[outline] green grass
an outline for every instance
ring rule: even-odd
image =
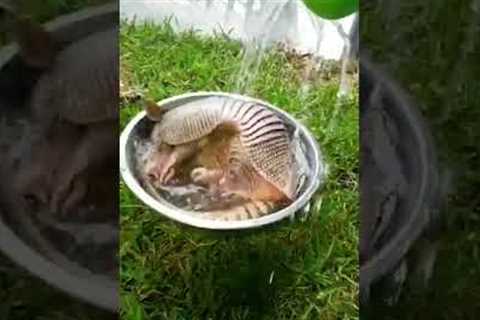
[[[480,268],[478,251],[480,247],[480,206],[478,192],[480,185],[480,131],[478,126],[480,119],[480,92],[479,82],[480,40],[478,36],[479,14],[473,11],[473,1],[450,2],[446,1],[419,1],[399,2],[392,15],[385,17],[386,8],[378,1],[362,2],[361,39],[363,47],[369,49],[376,60],[386,65],[391,72],[415,97],[432,130],[442,167],[442,177],[446,179],[450,175],[453,183],[444,183],[451,193],[444,209],[446,216],[446,231],[441,236],[442,245],[432,284],[426,295],[419,294],[408,297],[400,307],[391,311],[400,319],[477,319],[480,308]],[[408,308],[412,311],[408,314],[404,311]]]
[[[358,99],[356,90],[344,105],[336,106],[337,79],[316,84],[303,100],[300,91],[299,71],[283,52],[272,50],[267,55],[251,88],[250,95],[266,100],[288,111],[312,131],[325,152],[330,171],[324,190],[314,198],[314,206],[307,221],[284,222],[274,226],[250,232],[224,233],[212,233],[189,228],[168,220],[145,206],[121,183],[121,278],[122,320],[159,319],[358,319],[358,313],[358,180]],[[232,91],[235,87],[235,76],[239,70],[241,59],[240,45],[222,36],[210,38],[200,36],[194,32],[174,33],[168,25],[156,26],[148,24],[135,26],[123,22],[121,30],[121,60],[129,70],[132,84],[146,90],[151,98],[157,100],[188,92],[201,91]],[[121,127],[141,110],[135,104],[127,104],[121,108]]]

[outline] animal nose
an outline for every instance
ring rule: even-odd
[[[148,179],[151,181],[159,180],[160,176],[160,172],[159,171],[155,169],[152,169],[147,172]]]
[[[144,171],[148,179],[155,179],[159,177],[159,172],[158,168],[156,164],[151,162],[147,162],[144,168],[145,171]]]
[[[164,178],[164,174],[162,170],[162,169],[157,166],[153,166],[146,171],[147,176],[151,183],[152,182],[162,182],[162,181]]]

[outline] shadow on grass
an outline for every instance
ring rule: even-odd
[[[250,316],[260,317],[262,315],[275,313],[275,303],[280,300],[277,294],[284,288],[294,286],[294,275],[287,267],[291,262],[288,255],[294,250],[299,255],[304,255],[305,248],[292,247],[285,243],[273,240],[274,237],[268,237],[268,232],[273,236],[273,230],[266,231],[264,239],[253,244],[249,243],[249,239],[253,236],[254,232],[225,234],[210,236],[205,239],[219,240],[228,243],[234,243],[227,253],[221,254],[201,249],[196,252],[193,267],[192,282],[189,289],[192,293],[191,304],[198,306],[197,311],[200,315],[214,314],[220,318],[226,318],[229,310],[234,310],[238,308],[246,309],[251,312]],[[217,302],[221,300],[221,305]]]
[[[304,239],[283,239],[278,237],[278,226],[246,231],[205,231],[171,222],[167,224],[174,228],[186,240],[175,250],[160,253],[164,261],[174,259],[178,252],[181,261],[165,266],[155,276],[156,280],[146,277],[156,282],[149,284],[143,283],[136,283],[141,287],[146,285],[157,288],[158,292],[149,296],[143,303],[146,311],[156,312],[155,302],[161,302],[166,311],[168,306],[175,307],[167,301],[178,302],[174,304],[181,309],[184,316],[202,319],[212,317],[216,319],[230,319],[243,313],[249,317],[260,318],[274,314],[285,288],[295,287],[296,275],[290,266],[300,262],[308,249]],[[176,288],[174,298],[159,288],[166,286],[173,290],[167,282],[173,279],[182,281],[183,288]],[[139,292],[134,285],[131,290]],[[185,250],[189,253],[179,253]],[[153,307],[150,311],[149,304]]]

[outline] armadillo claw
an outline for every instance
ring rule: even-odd
[[[193,182],[193,183],[201,185],[213,185],[217,183],[221,179],[223,175],[223,171],[218,169],[208,169],[203,167],[200,167],[193,169],[190,176]]]
[[[193,182],[196,183],[201,183],[203,182],[206,175],[207,169],[203,167],[200,167],[193,169],[190,175]]]
[[[87,186],[84,181],[80,179],[73,180],[71,191],[67,196],[63,203],[61,207],[61,213],[65,215],[77,208],[84,198],[87,192]]]
[[[50,211],[55,214],[59,213],[63,214],[67,211],[73,208],[82,200],[86,193],[86,186],[83,182],[78,179],[74,177],[69,179],[70,175],[62,176],[61,182],[55,190],[52,195],[50,203]]]
[[[206,186],[210,185],[211,181],[211,175],[210,170],[207,169],[203,167],[200,167],[193,169],[190,175],[192,182],[197,185]]]
[[[175,171],[174,167],[170,167],[166,172],[165,177],[164,175],[162,183],[164,184],[167,184],[175,175]]]
[[[70,188],[70,183],[66,184],[61,185],[53,192],[50,204],[50,211],[53,213],[58,213],[61,205],[62,199],[65,198],[67,193]]]

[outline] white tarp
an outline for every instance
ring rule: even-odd
[[[311,53],[329,59],[340,59],[345,42],[338,29],[339,25],[348,35],[354,19],[354,15],[333,22],[314,17],[300,0],[169,0],[120,0],[120,13],[122,18],[134,19],[138,22],[146,20],[161,22],[170,17],[174,28],[180,30],[192,28],[210,34],[215,31],[228,33],[232,38],[243,40],[255,38],[261,38],[269,43],[274,42],[282,42],[302,53]],[[279,14],[272,14],[275,10]]]

